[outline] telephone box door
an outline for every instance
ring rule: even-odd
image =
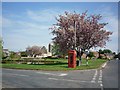
[[[76,66],[76,51],[74,50],[70,50],[68,53],[68,67],[71,68],[75,68]]]

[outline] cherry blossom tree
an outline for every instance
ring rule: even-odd
[[[113,33],[105,29],[105,26],[109,23],[102,23],[101,21],[102,17],[99,13],[99,15],[92,15],[88,16],[86,11],[85,13],[79,14],[75,12],[74,13],[66,12],[62,15],[60,15],[56,18],[57,22],[58,23],[54,24],[53,25],[50,29],[52,30],[52,34],[56,36],[52,39],[54,43],[56,43],[59,47],[60,51],[64,53],[65,54],[69,51],[67,50],[71,50],[75,49],[79,54],[79,58],[81,59],[81,57],[82,53],[86,50],[88,50],[94,47],[103,47],[105,46],[107,41],[109,41],[109,36]]]

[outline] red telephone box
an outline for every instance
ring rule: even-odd
[[[71,68],[75,68],[76,66],[76,51],[74,50],[70,50],[68,53],[68,67]]]

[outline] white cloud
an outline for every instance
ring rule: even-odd
[[[113,35],[112,36],[116,38],[118,38],[118,20],[115,16],[114,18],[114,15],[113,15],[109,16],[109,17],[105,19],[108,23],[108,25],[106,27],[108,30],[113,32]]]
[[[108,6],[101,6],[100,9],[99,9],[95,11],[99,13],[103,16],[102,20],[103,19],[102,21],[108,23],[108,26],[107,24],[105,28],[109,31],[113,32],[114,33],[110,36],[110,40],[112,41],[108,42],[107,41],[106,48],[108,48],[116,52],[118,51],[118,16],[117,12],[112,13],[114,12],[110,10],[112,9],[112,8]]]
[[[10,27],[14,24],[12,21],[13,20],[10,20],[4,17],[2,17],[2,27],[4,28],[5,27],[9,28]]]
[[[9,19],[4,17],[3,20],[3,25],[4,31],[2,32],[7,31],[8,31],[8,30],[14,33],[21,33],[19,32],[24,33],[29,33],[31,32],[28,32],[32,30],[33,32],[31,34],[36,32],[37,34],[37,30],[39,32],[40,31],[47,30],[52,26],[48,24],[46,25],[42,25],[39,23],[37,23],[33,21],[29,22],[30,21],[18,21]]]
[[[54,9],[46,9],[44,10],[35,11],[29,10],[28,9],[27,14],[29,18],[35,21],[42,22],[50,22],[56,19],[55,18],[58,14],[62,13],[58,10]]]
[[[4,47],[10,49],[10,50],[14,50],[16,51],[22,49],[22,50],[26,48],[26,46],[31,45],[38,45],[43,46],[44,44],[47,48],[48,43],[52,42],[51,41],[52,35],[51,36],[50,31],[49,29],[53,23],[52,22],[51,20],[50,22],[50,18],[54,18],[53,13],[49,14],[49,16],[51,17],[47,18],[48,12],[43,11],[45,12],[43,13],[42,11],[42,15],[39,15],[39,13],[31,11],[31,13],[35,13],[37,18],[32,18],[32,14],[28,15],[28,13],[26,13],[26,17],[27,19],[23,21],[20,18],[16,20],[10,18],[4,17],[3,18],[3,33]],[[22,16],[21,17],[22,19]],[[52,24],[49,24],[50,23]]]

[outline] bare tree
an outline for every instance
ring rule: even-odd
[[[41,55],[42,54],[41,49],[41,47],[37,46],[31,46],[33,47],[28,46],[26,49],[27,54],[32,57],[36,57],[37,55]]]
[[[42,54],[47,54],[47,50],[45,46],[44,45],[41,49]]]

